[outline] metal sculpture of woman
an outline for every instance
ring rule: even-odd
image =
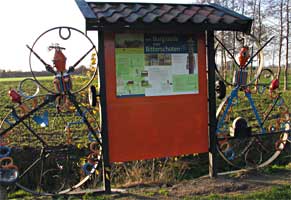
[[[233,74],[233,82],[230,83],[224,79],[216,67],[217,74],[220,80],[217,85],[219,97],[226,91],[220,91],[227,88],[223,84],[234,86],[229,95],[222,101],[217,111],[217,124],[216,133],[218,150],[220,154],[228,163],[237,168],[254,168],[266,166],[279,156],[287,141],[290,133],[290,115],[289,110],[282,96],[278,91],[278,78],[275,78],[273,72],[269,69],[263,69],[263,54],[262,49],[273,39],[271,38],[262,46],[254,40],[257,45],[257,51],[254,53],[250,53],[250,48],[244,44],[239,53],[238,64],[234,57],[222,42],[217,39],[218,43],[227,51],[237,67]],[[247,67],[252,64],[255,56],[259,62],[256,75],[248,81],[250,76]]]
[[[39,36],[31,47],[27,46],[30,51],[29,62],[33,78],[27,78],[20,82],[18,89],[10,89],[9,93],[13,106],[9,106],[10,111],[5,115],[0,124],[0,182],[15,183],[20,188],[37,195],[47,195],[64,194],[79,187],[88,180],[100,165],[101,153],[100,149],[102,145],[100,135],[101,129],[98,116],[99,108],[90,106],[87,98],[83,97],[89,87],[90,91],[94,91],[89,100],[96,106],[97,102],[97,89],[92,85],[98,70],[96,60],[97,51],[92,41],[83,33],[75,28],[67,27],[56,27],[45,32]],[[71,38],[86,38],[85,42],[88,49],[73,65],[67,66],[67,58],[64,53],[65,49],[58,44],[64,43],[71,53],[73,47],[76,51],[76,46],[69,44]],[[57,43],[50,45],[48,49],[54,53],[51,65],[44,61],[41,51],[45,47],[43,42],[47,35],[55,39]],[[36,62],[39,67],[39,63],[43,64],[46,71],[55,76],[45,80],[36,75],[40,72],[34,71]],[[88,66],[82,74],[78,68],[80,66]],[[35,86],[35,91],[31,96],[31,86]],[[65,29],[68,34],[64,36]]]

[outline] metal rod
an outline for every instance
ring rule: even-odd
[[[40,189],[38,190],[41,190],[42,180],[43,173],[44,169],[44,157],[42,153],[41,157],[42,155],[41,164],[40,175],[39,179],[39,183],[38,184],[39,188]],[[39,192],[40,193],[42,191],[40,191]]]
[[[48,145],[35,131],[23,121],[21,123],[36,137],[42,144],[44,146],[48,146]]]
[[[44,102],[39,105],[23,116],[18,119],[20,120],[18,120],[9,127],[0,132],[0,137],[4,135],[11,130],[20,123],[29,117],[37,111],[46,105],[54,101],[55,101],[56,97],[60,95],[56,94],[54,95],[50,95],[49,98],[47,98]]]
[[[247,92],[245,92],[245,94],[249,101],[251,107],[255,115],[256,119],[257,120],[260,127],[263,133],[267,132],[266,131],[264,127],[263,126],[262,121],[259,114],[254,102],[252,98],[251,93]]]
[[[272,37],[258,50],[249,60],[244,66],[243,68],[244,68],[250,64],[248,63],[251,63],[255,57],[256,56],[260,53],[267,44],[271,42],[271,41],[274,37],[275,36]]]
[[[100,145],[102,144],[98,137],[97,136],[96,132],[92,127],[85,115],[83,113],[80,107],[78,102],[77,102],[75,97],[72,93],[68,93],[70,101],[71,101],[77,110],[77,111],[80,115],[80,117],[81,115],[84,122],[87,126],[90,132],[94,134],[93,135],[96,140]]]
[[[32,169],[41,159],[42,161],[42,155],[39,155],[41,156],[37,159],[27,168],[26,169],[19,177],[20,180],[30,169]]]
[[[84,54],[72,67],[75,68],[87,55],[95,48],[94,44],[91,49]]]
[[[276,135],[286,133],[291,133],[291,130],[283,130],[279,131],[269,132],[260,133],[262,132],[258,133],[253,133],[250,135],[246,135],[242,138],[260,137],[268,136],[272,135]],[[220,141],[222,140],[226,140],[224,139],[231,140],[240,138],[242,137],[220,137],[222,138],[218,138],[216,139]]]
[[[262,124],[263,125],[268,118],[271,113],[276,105],[280,96],[280,93],[279,95],[276,99],[270,110],[268,112],[265,118],[263,119]]]
[[[51,66],[52,65],[47,64],[34,50],[30,47],[28,46],[30,45],[26,45],[27,48],[41,61],[42,64],[43,62],[44,67],[45,65],[46,70],[54,74],[55,76],[56,74],[56,73]]]
[[[234,56],[227,48],[216,36],[215,39],[221,44],[219,45],[223,45],[222,46],[227,52],[231,57],[237,66],[240,66],[237,62]],[[209,56],[209,53],[208,54]]]

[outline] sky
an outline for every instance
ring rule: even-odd
[[[71,26],[85,32],[85,20],[74,0],[9,0],[1,1],[0,12],[0,23],[1,27],[0,36],[0,42],[1,46],[0,51],[0,69],[10,70],[15,71],[13,70],[29,71],[29,51],[26,47],[27,43],[30,47],[37,37],[45,31],[51,28],[59,26]],[[97,34],[92,33],[88,35],[95,43],[97,46]],[[157,2],[177,3],[177,0],[161,0]],[[179,3],[191,3],[196,1],[184,0],[180,0]],[[131,2],[154,2],[149,0],[135,0]]]
[[[15,0],[11,1],[1,1],[0,12],[1,25],[0,40],[1,47],[0,50],[0,69],[29,71],[29,58],[28,60],[29,51],[26,47],[26,43],[31,46],[36,38],[45,31],[53,27],[60,26],[71,26],[80,29],[84,32],[85,21],[74,0]]]

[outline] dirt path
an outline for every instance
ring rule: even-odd
[[[283,185],[291,185],[291,170],[280,170],[280,171],[269,173],[264,173],[259,171],[255,171],[241,172],[225,175],[221,175],[214,179],[207,177],[201,177],[194,180],[186,180],[174,185],[168,184],[162,184],[134,185],[123,189],[125,190],[121,193],[115,194],[110,195],[109,198],[118,199],[181,199],[185,197],[198,196],[202,196],[212,194],[229,194],[248,193],[254,191],[264,190],[269,187]]]

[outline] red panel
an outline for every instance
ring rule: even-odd
[[[206,54],[204,34],[197,35],[198,40],[199,94],[178,95],[168,96],[138,97],[116,98],[116,86],[115,47],[115,39],[113,33],[105,33],[105,57],[106,79],[107,104],[108,122],[109,146],[109,156],[110,162],[119,162],[133,160],[137,160],[181,155],[186,154],[208,152],[208,124],[207,101]]]

